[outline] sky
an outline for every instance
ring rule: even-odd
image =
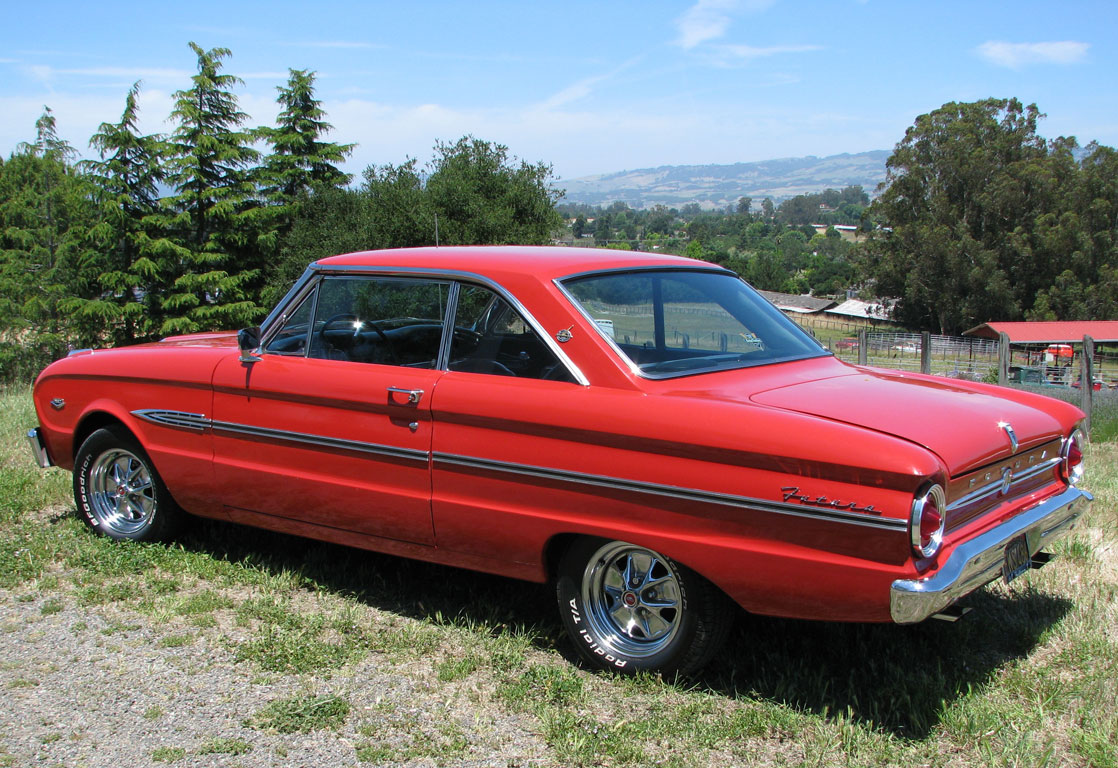
[[[762,0],[441,2],[364,0],[305,2],[99,2],[0,0],[0,155],[7,157],[21,142],[33,140],[44,106],[53,110],[59,134],[85,157],[95,157],[87,142],[100,123],[119,121],[129,87],[141,80],[141,131],[170,133],[174,91],[189,88],[198,63],[188,44],[231,49],[223,70],[244,80],[234,90],[252,125],[271,125],[278,111],[276,87],[285,83],[289,69],[312,70],[336,142],[358,144],[345,170],[359,174],[366,166],[430,160],[435,142],[452,142],[467,134],[506,145],[517,159],[550,163],[559,179],[665,165],[720,164],[893,148],[917,117],[951,101],[1015,97],[1047,114],[1038,132],[1118,147],[1118,4],[1111,0]]]

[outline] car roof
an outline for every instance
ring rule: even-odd
[[[318,267],[415,268],[480,274],[499,280],[514,276],[521,278],[529,275],[543,282],[591,271],[634,268],[661,267],[723,269],[713,264],[678,256],[606,249],[546,246],[451,246],[377,250],[353,253],[321,259],[315,263]]]

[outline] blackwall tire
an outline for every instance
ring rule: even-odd
[[[184,514],[174,501],[150,459],[138,442],[123,428],[114,426],[96,430],[82,443],[76,455],[73,477],[75,502],[80,516],[91,529],[112,539],[139,541],[163,541],[174,535],[182,524]]]
[[[708,663],[726,638],[733,613],[725,597],[695,572],[648,548],[624,542],[589,538],[576,541],[561,559],[556,580],[557,597],[562,620],[580,655],[592,667],[623,673],[655,671],[667,674],[693,674]]]

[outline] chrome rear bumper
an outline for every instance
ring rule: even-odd
[[[1017,536],[1025,534],[1029,555],[1033,556],[1071,529],[1093,500],[1090,493],[1070,486],[1061,493],[1047,499],[990,530],[958,546],[935,574],[924,579],[896,580],[891,587],[890,611],[893,621],[902,624],[919,622],[941,611],[959,599],[999,577],[1002,572],[1006,545]]]
[[[39,467],[46,469],[54,465],[50,457],[38,426],[27,432],[26,437],[29,443],[35,459]]]

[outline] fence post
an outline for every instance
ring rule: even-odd
[[[1008,384],[1008,373],[1010,357],[1010,341],[1007,333],[1001,332],[999,336],[998,359],[999,363],[998,368],[998,384],[1004,386]]]
[[[1093,368],[1094,346],[1093,338],[1086,334],[1083,338],[1083,351],[1080,369],[1081,407],[1086,416],[1084,427],[1089,436],[1092,414],[1094,372]]]
[[[925,331],[921,333],[920,372],[927,375],[931,373],[931,336],[930,332]]]
[[[858,365],[867,365],[868,361],[868,353],[867,344],[868,334],[866,328],[859,329],[858,338]]]

